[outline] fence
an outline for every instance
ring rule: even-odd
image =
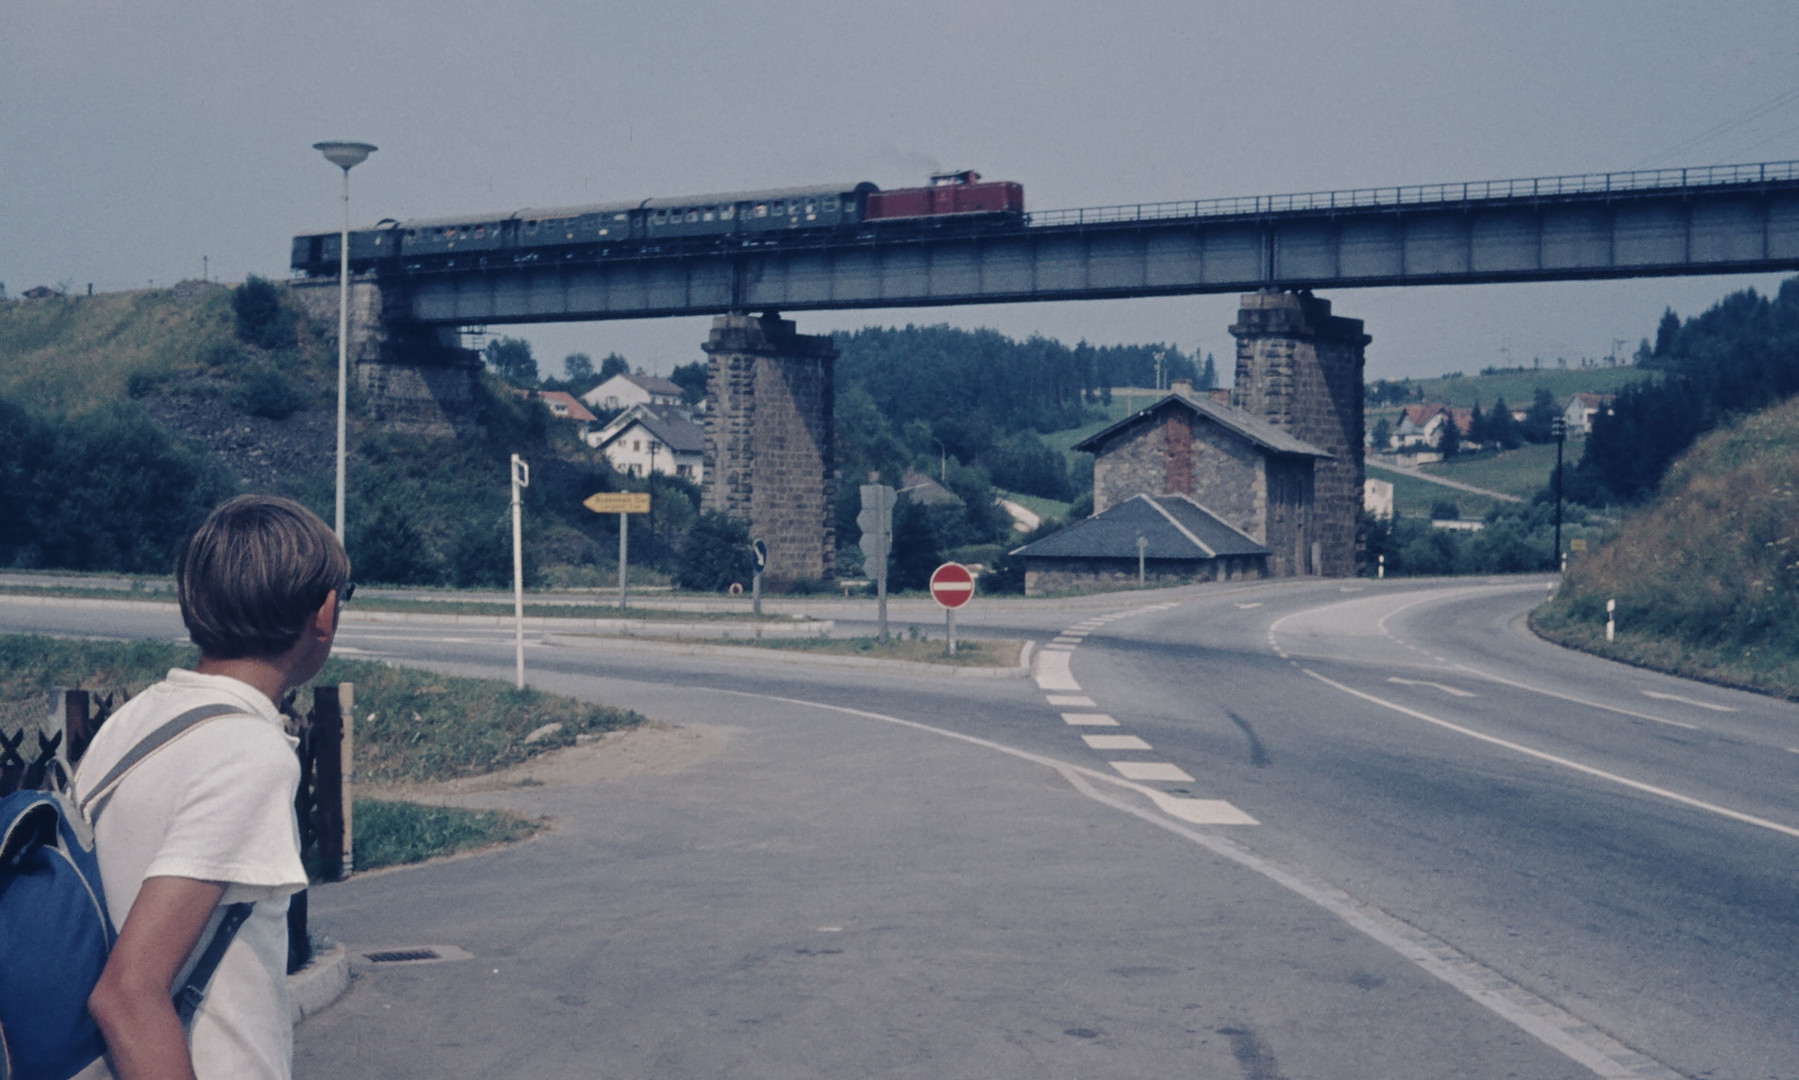
[[[297,733],[301,775],[295,801],[303,862],[314,881],[338,881],[352,873],[354,856],[352,835],[353,683],[315,687],[313,709],[306,715],[295,713],[292,693],[281,704],[291,733]],[[127,695],[121,692],[101,694],[75,687],[55,692],[47,724],[19,726],[12,732],[0,731],[0,796],[20,790],[63,789],[94,736]],[[311,960],[305,889],[291,897],[289,909],[289,971],[296,971]]]

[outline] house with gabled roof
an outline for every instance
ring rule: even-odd
[[[1609,411],[1615,395],[1586,392],[1578,392],[1573,394],[1564,410],[1563,417],[1568,433],[1584,435],[1590,433],[1593,416],[1597,414]]]
[[[651,472],[678,476],[698,484],[704,480],[705,429],[683,410],[666,405],[638,405],[630,408],[602,428],[586,436],[588,444],[602,452],[616,470],[635,476],[648,476]]]
[[[1202,581],[1265,577],[1268,573],[1269,549],[1224,521],[1186,494],[1152,496],[1141,493],[1010,554],[1024,559],[1026,595],[1076,588],[1101,588],[1143,584],[1168,585]]]
[[[606,410],[628,409],[636,405],[655,405],[680,406],[684,400],[682,387],[668,380],[644,373],[641,369],[634,373],[620,373],[602,382],[580,398],[590,408]]]
[[[1241,409],[1201,395],[1176,392],[1092,436],[1074,448],[1094,454],[1094,504],[1096,516],[1137,496],[1184,495],[1203,511],[1266,549],[1265,573],[1275,577],[1314,573],[1319,562],[1314,516],[1314,464],[1332,455]]]

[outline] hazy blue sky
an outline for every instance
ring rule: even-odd
[[[940,166],[1020,181],[1033,208],[1799,158],[1799,3],[1771,2],[1337,2],[1187,3],[943,2],[527,3],[205,0],[6,0],[0,48],[0,279],[13,294],[42,282],[114,290],[199,276],[205,255],[216,279],[285,275],[289,237],[338,222],[338,172],[309,148],[318,139],[369,140],[381,149],[351,175],[357,221],[850,180],[909,187]],[[1760,277],[1326,292],[1340,313],[1368,320],[1370,378],[1598,354],[1650,332],[1664,304],[1688,315]],[[800,314],[803,331],[937,320],[1099,342],[1168,341],[1229,356],[1233,296],[911,311]],[[699,357],[707,319],[528,328],[546,372],[568,351],[619,352],[658,371]]]

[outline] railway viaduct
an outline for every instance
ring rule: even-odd
[[[949,228],[889,237],[799,236],[750,250],[699,249],[627,257],[389,272],[356,280],[352,296],[352,354],[372,414],[391,423],[432,426],[472,399],[473,354],[457,347],[463,327],[714,314],[707,352],[711,373],[705,504],[744,516],[769,543],[771,577],[820,578],[832,573],[832,347],[773,313],[1221,293],[1245,293],[1233,334],[1238,339],[1235,403],[1334,455],[1316,474],[1324,574],[1352,574],[1362,481],[1362,364],[1368,337],[1359,321],[1334,315],[1312,289],[1743,273],[1799,269],[1799,162],[1365,189],[1037,212],[1023,229]],[[309,306],[335,316],[338,284],[326,278],[296,284]]]

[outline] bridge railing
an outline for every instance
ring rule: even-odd
[[[1436,204],[1617,192],[1669,191],[1799,179],[1799,161],[1631,171],[1472,182],[1430,184],[1106,206],[1030,213],[1032,227],[1104,224],[1184,218],[1238,216],[1272,213]]]

